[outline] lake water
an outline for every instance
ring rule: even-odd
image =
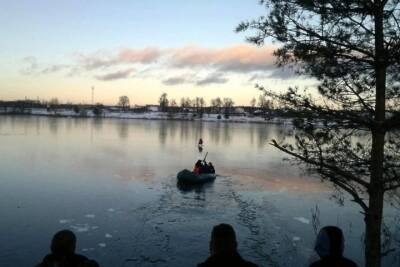
[[[290,162],[282,160],[284,156],[267,143],[273,138],[281,138],[290,130],[278,125],[206,123],[182,121],[160,121],[0,116],[0,241],[0,267],[35,266],[49,251],[49,242],[56,231],[67,228],[76,232],[78,240],[77,252],[95,259],[103,266],[194,266],[208,257],[208,244],[212,227],[221,222],[232,224],[237,232],[240,254],[261,266],[306,266],[311,255],[315,236],[312,220],[312,211],[318,206],[320,225],[338,225],[343,229],[346,239],[346,255],[362,265],[362,246],[363,220],[358,207],[347,199],[343,208],[331,199],[332,189],[315,178],[309,177]],[[196,160],[205,156],[208,151],[208,160],[213,162],[219,175],[214,183],[194,188],[180,188],[176,182],[176,173],[185,168],[191,168]],[[385,260],[385,266],[398,266],[394,255]],[[204,152],[198,152],[197,141],[201,137],[205,141]]]

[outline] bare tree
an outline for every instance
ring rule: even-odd
[[[177,104],[175,100],[176,99],[171,99],[170,103],[169,104],[169,112],[176,112]]]
[[[196,97],[192,102],[192,104],[193,102],[196,109],[196,113],[200,114],[201,116],[204,112],[205,101],[204,98],[200,97]]]
[[[120,96],[119,99],[118,104],[117,104],[121,109],[125,111],[125,110],[129,108],[130,104],[130,101],[128,96]]]
[[[223,100],[223,104],[225,116],[227,119],[232,112],[234,105],[234,103],[232,99],[230,98],[224,98]]]
[[[167,109],[169,105],[169,101],[166,93],[162,93],[162,94],[159,99],[160,110],[163,112],[167,111]]]
[[[181,98],[180,106],[181,106],[182,111],[184,111],[191,107],[192,104],[190,98],[183,98],[185,97]]]
[[[48,103],[50,106],[55,106],[59,105],[59,101],[58,98],[54,97],[53,99],[52,97]]]
[[[222,104],[223,104],[221,98],[219,97],[216,98],[211,100],[211,105],[217,113],[220,113],[221,112]]]

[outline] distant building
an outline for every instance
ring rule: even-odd
[[[146,105],[146,110],[149,112],[159,112],[160,110],[160,109],[159,105]]]
[[[238,115],[245,115],[248,113],[246,113],[244,108],[242,107],[237,107],[234,109],[234,113]]]
[[[264,114],[264,111],[259,109],[256,110],[252,113],[255,115],[260,115]]]
[[[135,105],[135,106],[130,108],[129,110],[134,113],[143,113],[147,112],[147,108],[148,107],[144,106]]]

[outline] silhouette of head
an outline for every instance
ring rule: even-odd
[[[209,166],[213,166],[212,162],[209,162],[208,164]]]
[[[335,226],[326,226],[321,229],[317,237],[315,246],[315,250],[320,257],[323,258],[329,256],[341,257],[343,253],[344,249],[344,239],[343,234],[341,229]]]
[[[54,255],[59,256],[63,256],[67,255],[74,254],[75,250],[76,242],[76,237],[74,233],[72,231],[68,230],[61,230],[54,235],[51,244],[51,250]]]
[[[228,224],[221,224],[214,226],[214,227],[212,231],[210,245],[210,250],[211,254],[222,254],[236,252],[237,246],[237,244],[235,232],[232,226]]]
[[[196,166],[201,166],[202,165],[202,161],[200,160],[198,160],[195,165]]]

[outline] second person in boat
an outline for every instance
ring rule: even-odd
[[[200,160],[198,160],[195,164],[193,171],[193,173],[197,174],[198,176],[201,172],[202,168],[202,161]]]

